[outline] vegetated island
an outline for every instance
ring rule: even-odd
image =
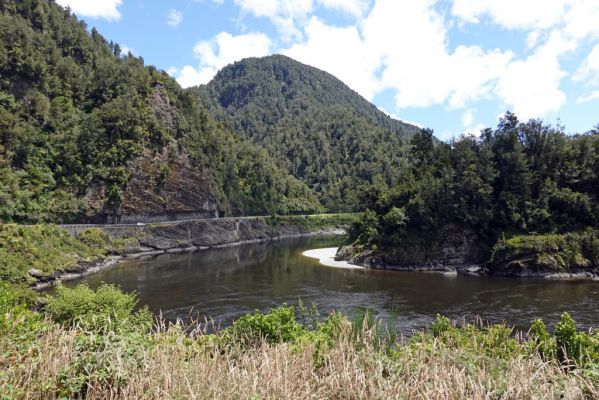
[[[500,121],[496,129],[484,129],[479,137],[463,136],[449,143],[434,143],[432,132],[424,130],[412,137],[409,165],[399,172],[399,182],[388,190],[374,186],[361,194],[365,210],[360,221],[351,228],[352,245],[340,248],[336,258],[369,267],[402,270],[434,270],[509,276],[540,276],[563,279],[596,279],[599,269],[599,127],[583,134],[567,135],[563,127],[547,125],[538,120],[520,122],[514,114],[508,112]]]

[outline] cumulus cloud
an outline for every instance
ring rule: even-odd
[[[367,10],[369,6],[370,2],[367,0],[317,0],[318,4],[330,9],[340,11],[355,17],[361,17]]]
[[[562,69],[559,62],[559,56],[566,52],[574,49],[576,45],[574,41],[565,39],[561,34],[554,32],[549,40],[533,54],[525,60],[518,60],[510,63],[500,78],[495,92],[505,104],[512,107],[514,112],[521,118],[541,117],[550,112],[558,111],[565,102],[567,96],[560,88],[561,79],[567,74]]]
[[[80,17],[103,18],[109,20],[119,20],[121,17],[118,7],[122,4],[122,0],[96,0],[92,1],[86,0],[57,0],[58,4],[64,7],[69,7],[74,13]]]
[[[480,23],[482,18],[486,16],[490,17],[493,22],[508,29],[546,29],[558,23],[563,16],[566,8],[572,1],[564,0],[454,0],[451,9],[453,15],[469,23]]]
[[[352,25],[344,28],[330,26],[314,17],[305,28],[307,39],[304,43],[294,45],[283,51],[284,54],[297,60],[324,70],[334,75],[343,81],[367,99],[371,99],[378,90],[380,85],[374,75],[379,63],[377,55],[372,52],[362,40],[358,29]]]
[[[597,44],[592,50],[583,62],[578,68],[576,72],[573,77],[574,81],[579,82],[587,80],[593,85],[599,85],[599,44]]]
[[[559,85],[567,74],[561,64],[563,59],[583,44],[599,38],[599,0],[452,0],[449,9],[440,6],[442,0],[399,1],[395,0],[234,0],[241,10],[241,17],[247,15],[270,19],[279,33],[274,43],[264,34],[249,33],[235,36],[224,32],[195,46],[194,52],[199,61],[198,67],[187,66],[175,72],[183,86],[205,83],[224,65],[244,57],[268,55],[275,50],[300,61],[332,73],[370,101],[379,93],[390,90],[395,94],[396,113],[405,108],[439,105],[452,109],[463,109],[462,120],[465,129],[476,130],[472,105],[481,99],[496,98],[502,105],[513,109],[521,118],[540,117],[559,110],[566,101],[566,95]],[[471,42],[467,44],[451,43],[449,32],[457,24],[492,24],[506,30],[518,30],[527,51],[519,55],[508,48],[493,48]],[[599,85],[599,44],[580,66],[572,78],[576,81]],[[343,26],[335,25],[316,16],[318,8],[337,11],[356,18],[356,23]],[[584,102],[598,97],[595,92],[577,99]]]
[[[599,99],[599,91],[595,91],[590,94],[585,96],[579,96],[576,102],[578,104],[583,103],[594,100]]]
[[[494,87],[489,83],[499,77],[514,54],[497,50],[486,51],[477,46],[459,46],[452,52],[448,52],[446,40],[447,29],[442,15],[434,10],[434,1],[400,2],[389,0],[379,0],[359,26],[337,27],[331,26],[316,18],[312,18],[305,28],[306,40],[287,49],[283,53],[303,62],[323,69],[337,76],[369,100],[385,88],[395,90],[397,107],[422,107],[447,102],[451,108],[463,107],[469,102],[489,94]]]
[[[170,74],[176,78],[179,83],[184,88],[206,83],[215,75],[217,71],[228,64],[243,58],[250,57],[260,57],[270,54],[272,45],[271,40],[264,33],[251,33],[234,36],[226,32],[222,32],[209,40],[198,42],[193,49],[195,57],[199,59],[199,67],[195,68],[189,65],[185,66],[181,69],[170,69]]]
[[[175,9],[170,9],[167,15],[167,24],[171,27],[177,27],[183,20],[183,13]]]
[[[476,111],[472,109],[468,109],[467,111],[463,113],[461,118],[462,122],[462,126],[466,128],[471,126],[474,120],[474,111]]]
[[[283,36],[282,39],[287,40],[296,39],[301,37],[301,31],[297,26],[296,20],[304,20],[313,11],[314,5],[313,0],[235,0],[235,3],[241,8],[242,14],[251,14],[257,17],[262,17],[269,18]]]

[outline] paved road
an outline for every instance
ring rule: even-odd
[[[133,227],[149,225],[174,225],[187,222],[202,221],[214,221],[218,220],[222,221],[231,220],[250,220],[255,219],[268,218],[268,216],[239,216],[235,217],[205,218],[185,219],[170,221],[159,222],[139,223],[117,224],[59,224],[58,226],[66,228],[82,228],[105,227]],[[346,213],[340,213],[338,214],[323,214],[301,215],[294,215],[289,217],[301,217],[324,216],[343,215]],[[280,216],[284,218],[288,216]]]

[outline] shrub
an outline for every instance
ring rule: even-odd
[[[139,366],[143,359],[143,352],[152,343],[153,337],[149,335],[152,317],[147,307],[136,311],[137,297],[134,293],[124,293],[114,285],[104,284],[94,291],[84,284],[70,289],[59,284],[56,295],[49,296],[46,312],[52,319],[68,328],[74,328],[79,330],[74,343],[77,355],[73,364],[65,366],[58,382],[60,396],[69,397],[84,397],[87,386],[92,384],[109,387],[118,388],[126,383],[129,369],[133,370]]]
[[[433,336],[437,337],[446,332],[450,329],[451,325],[451,321],[446,317],[439,314],[437,314],[436,317],[435,321],[432,323],[431,328],[431,332]]]
[[[136,311],[137,299],[136,295],[124,293],[117,287],[113,285],[104,284],[95,291],[90,289],[87,285],[83,284],[73,288],[67,288],[61,285],[57,286],[57,294],[49,297],[46,312],[53,320],[67,326],[80,325],[86,329],[106,331],[135,330],[147,330],[151,326],[152,318],[150,313],[146,307]]]
[[[269,313],[265,314],[258,312],[242,316],[232,324],[233,325],[224,331],[224,337],[229,341],[239,342],[244,345],[251,345],[259,343],[263,340],[269,343],[292,342],[305,333],[305,328],[295,320],[295,307],[284,305],[280,307],[272,309]]]
[[[529,334],[531,342],[536,348],[542,357],[546,359],[551,359],[557,357],[556,349],[556,345],[555,338],[551,336],[548,332],[544,323],[541,319],[537,319],[532,322],[529,330]]]

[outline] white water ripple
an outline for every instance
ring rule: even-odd
[[[338,248],[336,247],[332,247],[328,248],[324,248],[308,250],[303,252],[302,255],[310,258],[314,258],[319,260],[320,264],[331,267],[339,268],[354,269],[363,269],[363,267],[351,264],[346,261],[336,261],[334,258]]]

